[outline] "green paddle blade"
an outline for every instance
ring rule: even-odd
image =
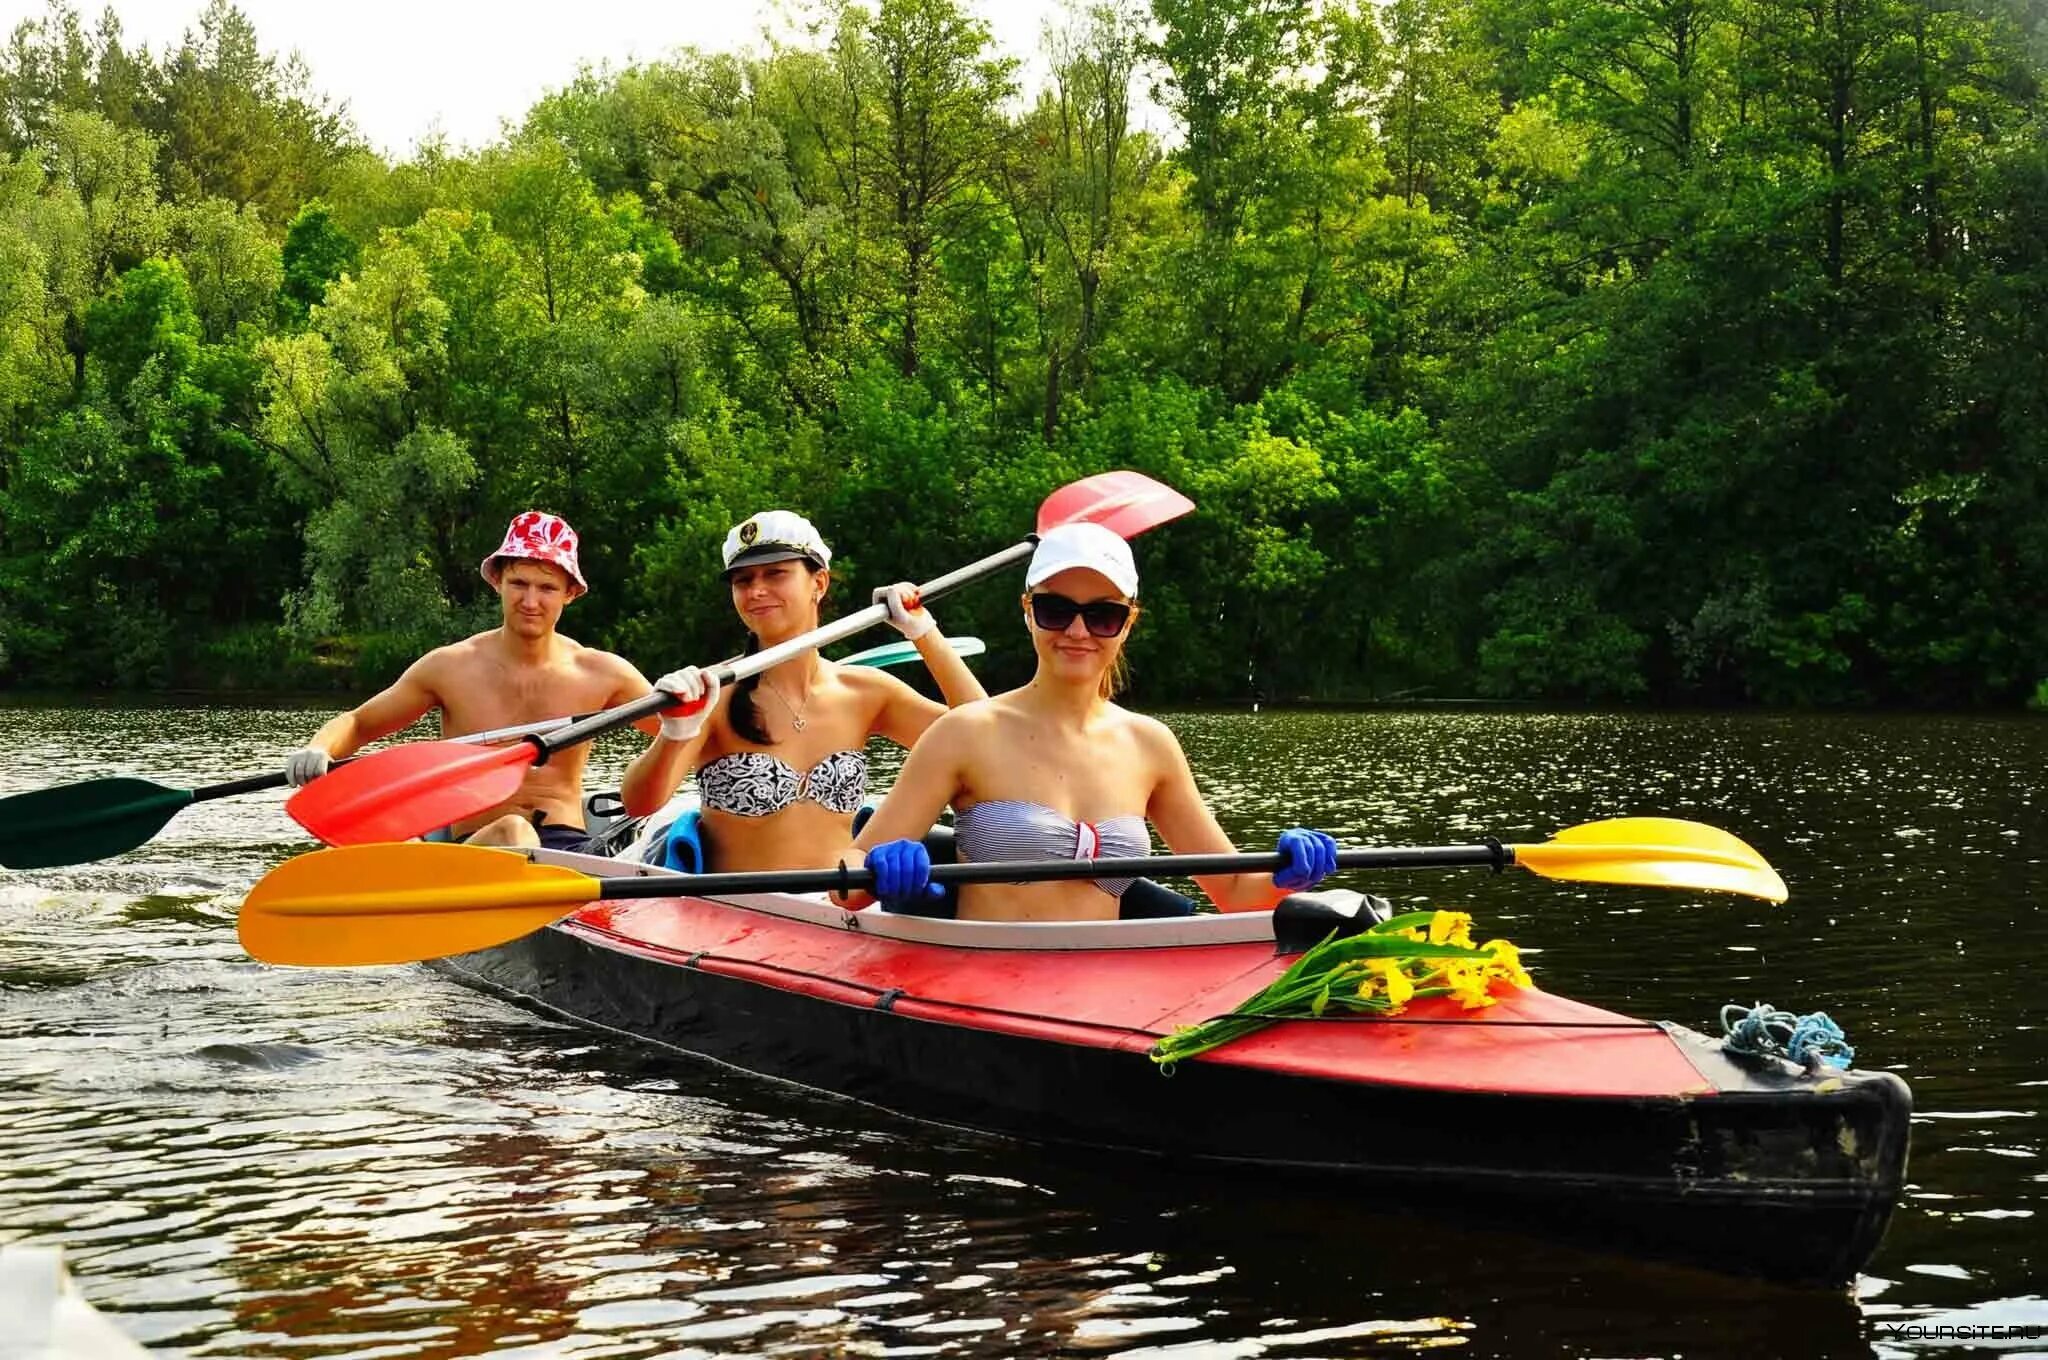
[[[883,668],[919,661],[921,657],[914,643],[905,640],[876,646],[840,659],[840,664]],[[978,655],[986,652],[986,644],[981,638],[968,636],[948,639],[956,653],[963,657]]]
[[[194,797],[191,790],[169,788],[137,778],[106,778],[0,798],[0,865],[12,869],[29,869],[86,863],[122,853],[146,842]]]

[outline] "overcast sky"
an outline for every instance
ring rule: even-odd
[[[775,0],[351,0],[237,0],[267,51],[299,51],[311,68],[316,88],[335,101],[344,101],[364,136],[389,155],[405,155],[422,135],[435,128],[457,143],[479,144],[496,136],[502,119],[518,119],[542,93],[572,80],[580,64],[655,59],[682,45],[715,52],[755,46],[768,25],[781,29],[786,8]],[[1004,52],[1027,60],[1022,83],[1035,88],[1041,27],[1064,10],[1057,0],[971,0]],[[156,53],[194,25],[204,0],[112,0],[128,42],[142,42]],[[0,34],[43,10],[42,0],[0,0]],[[76,0],[90,25],[106,0]]]

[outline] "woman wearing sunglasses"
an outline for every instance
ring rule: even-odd
[[[644,816],[659,808],[694,770],[702,802],[698,827],[709,866],[724,871],[830,867],[851,840],[853,820],[867,789],[866,742],[876,734],[908,747],[946,710],[892,675],[867,667],[837,665],[808,650],[722,694],[716,671],[690,666],[657,679],[654,687],[697,705],[690,712],[662,718],[660,734],[629,767],[620,789],[628,814]],[[729,531],[723,550],[725,576],[736,612],[748,631],[746,654],[816,629],[830,581],[831,551],[810,521],[790,511],[772,510],[752,517]],[[897,584],[875,592],[897,630],[913,641],[949,704],[982,699],[986,693],[925,609],[909,605],[912,587]]]
[[[955,808],[958,856],[967,861],[1129,857],[1151,853],[1148,821],[1174,853],[1230,853],[1234,848],[1201,797],[1179,742],[1165,725],[1112,703],[1128,635],[1137,617],[1138,576],[1127,542],[1100,526],[1086,523],[1056,527],[1042,538],[1028,567],[1023,610],[1037,656],[1035,677],[1023,687],[941,716],[913,749],[889,795],[855,840],[885,905],[911,906],[938,895],[922,838],[948,803]],[[968,920],[1115,920],[1130,879],[1103,879],[961,886],[958,915]],[[1294,829],[1281,833],[1279,850],[1290,862],[1272,877],[1250,874],[1200,877],[1203,891],[1223,910],[1261,909],[1320,880],[1335,867],[1335,842],[1321,832]],[[858,893],[845,900],[849,907],[871,899]]]

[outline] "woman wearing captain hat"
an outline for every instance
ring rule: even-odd
[[[908,748],[946,710],[894,677],[874,668],[838,665],[807,651],[721,694],[716,672],[690,666],[660,678],[655,687],[687,701],[706,700],[688,715],[663,718],[659,737],[630,765],[620,790],[629,815],[646,815],[662,805],[694,770],[702,800],[702,827],[709,864],[721,871],[830,866],[852,840],[852,820],[867,790],[866,741],[877,734]],[[816,629],[830,580],[831,551],[809,520],[788,510],[770,510],[734,526],[723,544],[724,571],[735,608],[748,633],[748,654]],[[987,696],[926,609],[907,607],[914,588],[901,583],[875,591],[897,630],[914,643],[949,704],[957,706]]]
[[[1055,528],[1042,537],[1027,569],[1022,610],[1037,656],[1037,670],[1028,685],[940,718],[910,755],[889,795],[863,829],[845,862],[874,869],[878,898],[911,909],[938,890],[929,883],[929,857],[920,839],[948,803],[955,809],[956,848],[962,861],[1126,858],[1150,854],[1152,828],[1176,854],[1230,853],[1234,848],[1202,798],[1177,739],[1164,724],[1112,703],[1128,637],[1138,617],[1138,574],[1127,542],[1099,525],[1080,523]],[[963,920],[1114,920],[1136,880],[1104,879],[962,886],[957,913]],[[1217,875],[1197,879],[1206,894],[1225,911],[1268,908],[1288,892],[1309,888],[1335,868],[1335,842],[1321,831],[1282,831],[1277,849],[1289,862],[1276,874]]]

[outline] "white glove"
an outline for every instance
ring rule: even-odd
[[[688,666],[663,676],[655,682],[654,688],[674,696],[682,702],[694,704],[701,699],[701,704],[684,715],[662,715],[660,726],[661,739],[677,742],[688,741],[702,732],[716,702],[721,686],[717,672],[703,670],[695,666]]]
[[[888,622],[908,640],[914,641],[926,635],[936,626],[935,618],[919,603],[914,609],[905,602],[916,597],[916,587],[910,583],[904,582],[876,589],[873,593],[873,602],[884,605],[888,614]]]
[[[327,773],[332,762],[329,754],[323,750],[309,747],[295,751],[289,756],[285,766],[285,776],[289,787],[298,788]]]

